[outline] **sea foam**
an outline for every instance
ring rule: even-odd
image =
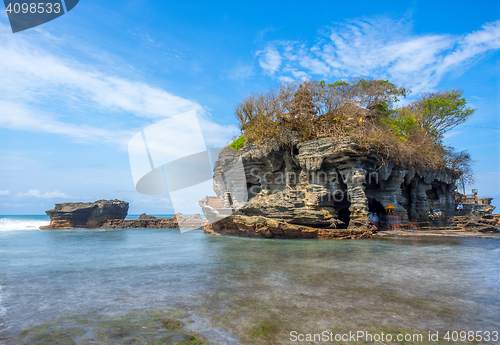
[[[48,218],[43,217],[15,216],[0,216],[0,231],[25,230],[38,230],[40,226],[49,225],[50,222]]]

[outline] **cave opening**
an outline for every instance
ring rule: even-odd
[[[439,199],[438,192],[435,186],[433,185],[431,189],[430,189],[425,192],[428,198],[432,201],[440,200]]]
[[[337,218],[343,222],[345,223],[338,226],[340,227],[338,228],[345,229],[348,227],[350,220],[350,216],[351,212],[350,212],[349,208],[341,208],[337,213]]]
[[[384,207],[379,201],[374,198],[369,198],[368,201],[368,211],[371,212],[376,213],[380,216],[381,215],[385,215],[386,213],[386,211]]]
[[[247,182],[248,200],[249,200],[259,193],[262,189],[261,183],[259,182]]]

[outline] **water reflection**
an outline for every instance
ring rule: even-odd
[[[182,234],[177,230],[140,229],[104,232],[80,231],[73,232],[27,231],[12,232],[2,237],[0,256],[0,273],[4,313],[4,326],[0,333],[13,334],[43,321],[74,314],[126,312],[130,310],[190,306],[200,311],[209,310],[208,316],[222,321],[236,330],[254,319],[275,320],[283,330],[298,327],[320,330],[335,326],[353,330],[363,325],[391,325],[422,329],[498,329],[500,325],[499,267],[500,241],[487,239],[375,239],[340,241],[308,240],[273,240],[210,236],[197,231]]]
[[[211,251],[213,261],[211,294],[207,296],[210,305],[226,306],[223,313],[228,313],[229,309],[246,310],[247,315],[263,318],[276,318],[278,313],[283,324],[294,319],[313,324],[319,318],[353,329],[364,323],[376,323],[397,326],[404,325],[422,329],[480,329],[499,326],[498,317],[500,310],[498,283],[499,270],[498,241],[478,239],[398,239],[341,241],[327,241],[315,240],[293,241],[255,240],[232,238],[210,238],[205,245],[218,248]]]

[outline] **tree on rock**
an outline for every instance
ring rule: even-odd
[[[296,131],[300,139],[305,140],[311,139],[314,132],[314,123],[317,116],[317,112],[316,107],[313,102],[313,98],[309,89],[300,85],[293,97],[290,104],[289,116],[292,129]]]
[[[309,90],[301,85],[300,85],[298,90],[295,93],[290,106],[290,116],[293,118],[298,118],[300,117],[308,119],[312,117],[317,115],[317,111],[315,106],[313,102],[313,98]]]

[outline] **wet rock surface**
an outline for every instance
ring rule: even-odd
[[[500,238],[500,215],[488,215],[480,218],[468,216],[454,216],[432,221],[428,221],[410,224],[402,224],[396,229],[384,229],[376,233],[376,236],[433,236],[456,237],[475,237]]]
[[[278,238],[313,238],[336,239],[344,239],[367,238],[372,237],[374,231],[361,229],[342,229],[316,228],[300,225],[291,224],[260,216],[255,216],[251,217],[242,215],[232,215],[222,220],[204,227],[204,232],[216,235],[233,235],[251,237]]]
[[[179,220],[184,225],[193,228],[201,228],[207,224],[207,221],[198,214],[189,217],[177,212],[172,218],[157,218],[153,216],[142,215],[136,220],[110,220],[102,224],[100,228],[107,229],[143,228],[152,228],[175,229],[179,229]]]

